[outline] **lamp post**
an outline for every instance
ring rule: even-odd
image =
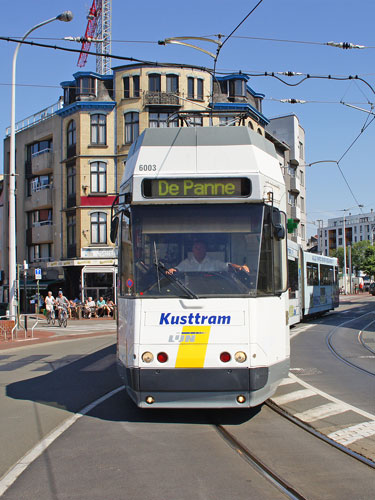
[[[346,261],[346,236],[345,217],[345,213],[349,210],[353,209],[354,208],[363,208],[364,204],[358,204],[358,205],[350,207],[346,209],[344,209],[340,210],[344,212],[343,219],[343,238],[344,258],[344,267],[343,271],[344,285],[344,294],[347,295],[347,282]]]
[[[15,179],[16,175],[15,156],[16,156],[15,135],[15,104],[16,66],[17,56],[22,43],[31,32],[43,26],[56,20],[67,22],[73,20],[73,15],[71,11],[65,11],[55,17],[42,22],[29,29],[18,44],[14,52],[12,68],[11,103],[11,121],[10,144],[9,186],[9,236],[8,240],[9,250],[8,275],[9,287],[9,307],[10,315],[16,315],[15,300],[15,285],[17,272],[16,269],[16,195],[15,191],[16,185]]]

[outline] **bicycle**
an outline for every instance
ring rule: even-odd
[[[51,324],[54,325],[55,323],[56,316],[55,315],[55,310],[53,309],[51,310],[47,310],[47,324]]]
[[[68,313],[66,309],[64,308],[59,308],[58,319],[59,327],[64,326],[65,329],[67,326]]]

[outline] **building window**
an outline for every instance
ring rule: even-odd
[[[74,164],[72,164],[67,166],[67,205],[68,207],[72,207],[76,205],[76,168]]]
[[[91,193],[106,193],[107,189],[106,182],[106,167],[107,169],[106,163],[102,162],[94,162],[90,164],[90,178],[91,184],[90,189]]]
[[[130,144],[134,142],[137,138],[139,134],[139,113],[135,112],[129,112],[124,115],[125,127],[124,125],[125,131],[125,144]]]
[[[28,259],[30,263],[37,262],[46,262],[51,260],[52,252],[52,244],[50,243],[44,243],[42,244],[30,245],[28,248]]]
[[[219,126],[235,126],[237,121],[235,117],[227,116],[220,116],[219,119]],[[249,121],[249,127],[250,125],[251,121],[250,123]]]
[[[295,207],[297,203],[297,196],[290,192],[288,192],[288,203],[293,207]]]
[[[197,99],[199,100],[203,100],[203,80],[201,79],[197,79]]]
[[[229,80],[229,97],[241,97],[245,96],[245,81],[243,80],[235,79],[233,80]]]
[[[76,214],[74,213],[68,213],[67,216],[67,255],[70,259],[70,257],[75,257],[76,255]]]
[[[304,186],[305,181],[304,180],[304,171],[302,170],[300,170],[300,181],[302,186]]]
[[[195,127],[199,126],[203,126],[203,117],[199,116],[193,116],[188,119],[190,125]]]
[[[338,245],[342,245],[342,238],[338,238]]]
[[[161,75],[159,74],[150,74],[149,77],[149,91],[154,92],[160,92],[161,90]]]
[[[360,229],[360,233],[364,232],[363,231],[363,227],[361,224]]]
[[[191,77],[188,77],[188,98],[193,99],[194,99],[195,94],[194,90],[195,84],[194,86],[194,81],[195,79]]]
[[[68,157],[75,156],[76,152],[76,125],[75,120],[71,120],[68,124],[67,131],[67,155]]]
[[[293,166],[289,165],[288,166],[288,173],[290,177],[295,178],[296,174],[296,170]]]
[[[102,114],[92,114],[91,117],[91,144],[104,145],[106,144],[106,115]]]
[[[302,160],[304,157],[304,147],[303,143],[299,141],[299,156]]]
[[[179,77],[176,75],[167,75],[166,80],[166,91],[169,92],[174,93],[178,93],[179,91]]]
[[[140,79],[139,75],[134,75],[133,78],[133,97],[137,98],[140,97]]]
[[[123,80],[124,94],[124,98],[129,98],[130,96],[130,78],[128,77],[124,77]]]
[[[91,243],[95,244],[104,243],[104,245],[107,241],[107,214],[104,212],[96,212],[91,214]]]
[[[178,120],[179,119],[175,118],[173,120],[167,121],[171,113],[165,112],[150,112],[149,115],[149,127],[152,128],[178,127]]]
[[[81,95],[94,95],[96,94],[95,90],[95,86],[96,82],[95,78],[94,78],[86,76],[78,79],[78,94]]]
[[[338,231],[338,233],[341,237],[342,233],[342,228],[339,228]]]

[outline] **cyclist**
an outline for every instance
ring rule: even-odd
[[[65,316],[67,319],[68,313],[69,303],[68,299],[64,296],[62,291],[61,290],[58,292],[58,296],[55,301],[55,304],[57,308],[58,312],[58,317],[61,321],[61,314],[63,309],[66,314]]]
[[[55,299],[52,294],[52,291],[48,291],[48,293],[46,297],[44,302],[45,302],[47,314],[47,320],[51,318],[52,314],[52,312],[54,309]]]

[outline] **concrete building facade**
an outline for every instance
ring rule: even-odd
[[[361,241],[370,241],[373,245],[375,238],[375,214],[372,208],[370,212],[362,214],[353,214],[349,213],[343,217],[328,219],[327,224],[319,229],[318,234],[318,247],[319,253],[329,256],[330,252],[344,246],[344,231],[346,246],[348,246]]]

